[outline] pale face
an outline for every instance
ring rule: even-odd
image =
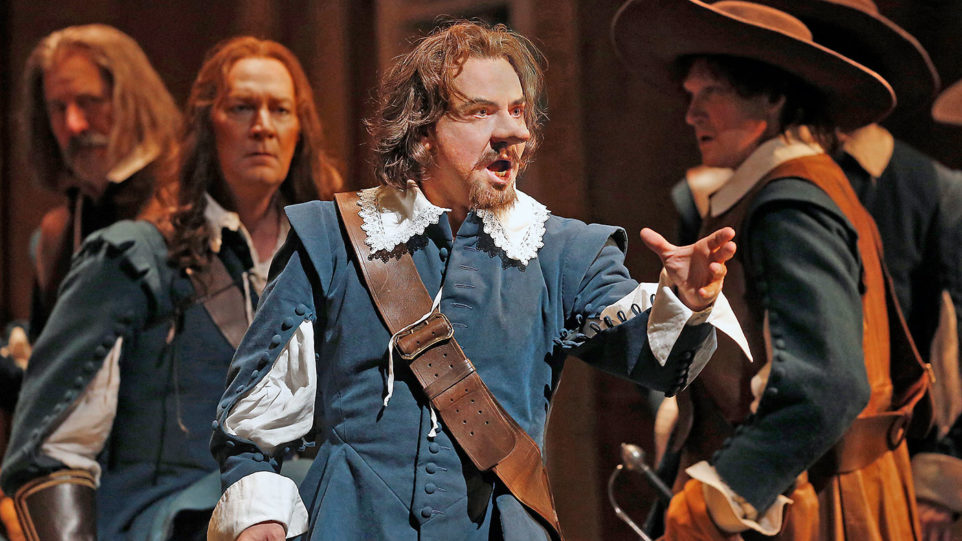
[[[469,58],[463,65],[463,69],[453,80],[453,86],[462,95],[453,97],[449,110],[436,124],[429,139],[435,159],[433,166],[429,168],[425,182],[436,184],[436,188],[444,192],[452,203],[478,209],[497,209],[513,202],[516,196],[514,188],[526,142],[530,137],[524,118],[525,101],[520,81],[511,64],[503,58]]]
[[[301,133],[296,108],[294,84],[291,76],[284,64],[274,58],[250,57],[237,61],[228,72],[226,93],[212,108],[211,115],[219,164],[224,178],[236,197],[257,197],[276,191],[287,176]]]
[[[84,192],[95,197],[101,194],[107,183],[107,174],[112,167],[107,152],[113,121],[111,86],[103,76],[99,68],[84,51],[72,51],[61,57],[44,73],[43,84],[45,103],[51,130],[61,151],[63,159]]]
[[[763,142],[776,134],[778,116],[784,100],[780,98],[776,103],[770,103],[768,97],[763,95],[749,98],[741,97],[728,81],[717,77],[712,73],[704,59],[698,59],[692,65],[683,83],[684,88],[690,99],[685,121],[694,128],[694,132],[702,158],[702,165],[714,167],[737,168]]]

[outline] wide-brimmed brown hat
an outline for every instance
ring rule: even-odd
[[[619,54],[626,63],[648,81],[663,88],[677,88],[672,67],[679,58],[691,55],[727,55],[749,58],[770,64],[795,75],[817,88],[826,98],[827,111],[836,126],[844,130],[849,130],[881,120],[894,108],[895,97],[890,85],[876,72],[814,41],[808,28],[799,20],[783,11],[753,2],[726,0],[711,4],[695,0],[629,0],[619,10],[612,23],[612,39]]]
[[[962,126],[962,79],[951,85],[943,91],[935,100],[932,107],[932,116],[937,122]]]
[[[940,86],[939,75],[927,52],[917,40],[905,30],[879,13],[877,6],[872,0],[755,0],[761,3],[785,11],[801,19],[812,32],[815,41],[868,67],[882,75],[895,91],[900,110],[911,110],[927,106],[935,96]]]

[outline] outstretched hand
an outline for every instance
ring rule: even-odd
[[[724,227],[690,245],[676,246],[670,243],[662,236],[653,230],[644,227],[640,234],[642,241],[661,259],[669,280],[674,287],[680,300],[689,308],[695,311],[703,310],[712,304],[720,292],[727,269],[725,263],[735,254],[736,246],[733,240],[735,233],[731,227]]]

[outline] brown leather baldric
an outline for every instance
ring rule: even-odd
[[[501,406],[481,379],[453,336],[453,328],[445,316],[434,309],[432,299],[422,282],[411,255],[405,251],[387,261],[374,257],[365,241],[356,192],[335,194],[340,215],[351,242],[369,292],[384,322],[392,334],[397,334],[395,345],[403,358],[410,362],[410,368],[451,435],[479,470],[492,470],[516,498],[544,521],[554,539],[561,540],[562,536],[541,453],[536,443]],[[412,325],[427,313],[433,313],[425,321]]]

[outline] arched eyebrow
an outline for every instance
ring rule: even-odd
[[[482,106],[498,107],[496,103],[490,100],[483,98],[467,98],[457,105],[457,111],[462,112]]]
[[[456,112],[460,113],[482,106],[498,107],[497,103],[488,99],[482,98],[467,98],[456,106]],[[508,106],[510,108],[526,104],[525,98],[521,97],[511,102]]]

